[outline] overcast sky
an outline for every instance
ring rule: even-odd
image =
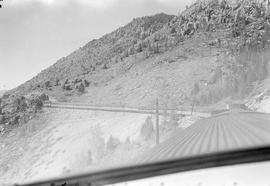
[[[34,76],[42,70],[56,62],[59,58],[63,57],[82,46],[91,40],[97,38],[118,28],[130,22],[133,18],[163,12],[169,14],[176,14],[193,0],[4,0],[1,2],[2,6],[0,10],[0,89],[11,89],[28,80]]]

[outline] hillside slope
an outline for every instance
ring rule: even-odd
[[[12,99],[8,96],[2,100],[2,105],[8,105],[19,99],[17,95],[24,96],[32,92],[49,94],[51,100],[85,102],[98,105],[131,106],[139,107],[152,106],[156,99],[160,99],[163,105],[173,107],[184,104],[209,105],[225,100],[229,101],[246,98],[251,93],[255,86],[267,78],[270,70],[269,59],[269,7],[261,1],[225,1],[210,0],[210,1],[198,1],[177,16],[162,13],[151,16],[133,19],[130,23],[100,38],[91,41],[68,56],[59,60],[53,65],[25,83],[7,93],[14,95]],[[12,110],[3,108],[6,118],[21,117]],[[2,124],[8,123],[9,119],[1,120]]]
[[[40,88],[46,88],[45,83],[49,80],[52,86],[57,85],[59,80],[62,82],[66,80],[73,81],[77,78],[91,79],[92,76],[99,73],[102,69],[106,69],[115,64],[122,61],[126,57],[135,53],[140,50],[139,47],[141,41],[150,42],[154,34],[164,27],[174,16],[168,15],[162,13],[157,15],[133,19],[133,21],[109,34],[105,35],[99,39],[92,40],[84,46],[75,51],[69,55],[60,59],[53,65],[47,69],[44,70],[35,77],[24,84],[15,89],[15,92],[24,93],[25,91],[34,90]]]
[[[50,111],[42,109],[43,101],[52,100],[87,103],[95,105],[141,107],[152,107],[158,98],[163,108],[172,108],[181,105],[222,105],[235,100],[243,100],[248,102],[249,107],[255,110],[266,112],[265,108],[270,108],[264,103],[269,103],[270,88],[269,73],[269,36],[269,8],[258,1],[245,1],[241,4],[235,2],[209,0],[195,3],[178,16],[168,15],[163,13],[135,19],[128,24],[99,39],[91,41],[68,56],[59,60],[52,66],[46,69],[30,80],[5,94],[0,100],[0,130],[4,135],[0,137],[1,141],[0,148],[1,157],[0,164],[1,181],[6,182],[17,176],[17,181],[32,179],[47,176],[64,174],[72,170],[87,168],[93,169],[99,167],[99,163],[106,165],[116,164],[120,161],[128,159],[154,144],[154,129],[152,125],[150,138],[141,140],[140,132],[142,125],[148,122],[153,125],[152,119],[142,115],[66,110],[56,110]],[[190,123],[200,118],[190,118],[191,122],[187,122],[189,118],[167,118],[161,116],[161,137],[169,137],[171,132],[182,125],[188,127]],[[110,151],[105,143],[111,135],[119,140],[112,138],[112,146],[116,144],[120,147]],[[104,155],[104,149],[110,156],[97,161],[99,154]],[[173,127],[169,126],[170,119],[174,122]],[[102,147],[101,151],[96,146]]]
[[[159,64],[176,62],[174,63],[178,64],[182,61],[190,60],[192,56],[199,58],[203,56],[209,57],[214,56],[213,60],[216,60],[216,55],[220,55],[218,60],[221,62],[226,60],[223,54],[229,54],[232,57],[227,60],[235,60],[234,68],[229,69],[223,64],[215,65],[221,69],[213,69],[211,70],[221,72],[223,76],[217,77],[216,82],[220,79],[226,79],[228,75],[233,75],[227,84],[231,84],[235,81],[242,81],[237,76],[242,76],[236,66],[243,65],[251,65],[241,63],[242,59],[238,59],[238,54],[241,49],[243,53],[253,51],[255,45],[265,49],[268,41],[268,13],[266,9],[258,3],[251,1],[245,1],[241,4],[231,4],[230,1],[223,1],[219,2],[214,0],[206,2],[197,2],[178,16],[168,15],[163,13],[152,16],[137,18],[128,24],[98,39],[91,41],[68,56],[57,61],[54,65],[43,71],[35,77],[11,92],[24,94],[32,90],[47,91],[50,95],[62,89],[72,92],[82,80],[86,80],[84,86],[96,87],[106,85],[109,81],[133,70],[142,63],[155,63],[157,59],[160,60]],[[219,49],[224,53],[218,53],[212,52],[212,48]],[[149,66],[148,72],[155,68],[155,65]],[[190,95],[190,91],[184,91],[185,94]],[[198,78],[196,82],[206,80]],[[260,79],[265,77],[255,77],[255,80]],[[188,82],[192,87],[194,82]],[[193,79],[191,72],[189,79]],[[178,69],[183,68],[179,65]],[[144,74],[139,71],[138,74]],[[261,66],[265,67],[266,63]]]
[[[95,112],[89,111],[80,111],[60,110],[58,111],[46,111],[39,115],[37,120],[31,121],[26,125],[20,126],[12,131],[9,135],[4,137],[0,136],[0,151],[1,155],[0,164],[0,185],[7,183],[14,184],[14,183],[30,181],[54,177],[87,168],[91,170],[98,168],[111,166],[114,164],[120,163],[119,159],[116,161],[108,161],[104,163],[100,162],[101,156],[109,156],[108,159],[112,157],[112,152],[108,150],[106,144],[110,136],[119,139],[124,148],[129,148],[130,152],[126,149],[124,154],[129,153],[131,158],[134,154],[132,144],[125,144],[125,141],[128,137],[132,142],[138,138],[140,128],[147,116],[143,115],[133,114]],[[129,157],[122,157],[121,163]],[[74,130],[74,126],[80,126]],[[141,146],[136,149],[140,151]]]

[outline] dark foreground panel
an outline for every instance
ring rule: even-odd
[[[110,184],[128,181],[138,179],[169,174],[174,173],[207,168],[224,166],[240,164],[257,162],[270,161],[270,147],[260,147],[262,148],[249,149],[233,151],[197,156],[186,158],[166,161],[154,163],[135,166],[103,171],[94,173],[84,173],[79,175],[75,175],[63,178],[42,181],[34,183],[23,184],[21,185],[38,186],[51,186],[70,185],[74,186],[89,185],[99,185]]]

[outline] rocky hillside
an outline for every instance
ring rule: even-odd
[[[171,103],[175,106],[194,103],[204,105],[214,104],[224,100],[243,99],[250,95],[256,85],[260,84],[268,77],[270,69],[269,64],[269,24],[270,14],[269,5],[265,1],[249,0],[241,1],[209,0],[207,1],[198,1],[178,15],[167,15],[163,13],[134,19],[128,24],[98,39],[91,41],[71,54],[59,60],[53,65],[40,73],[35,77],[15,89],[6,93],[23,96],[31,92],[36,92],[48,94],[52,98],[62,101],[74,101],[102,105],[150,106],[157,97],[164,103]]]
[[[22,96],[6,94],[0,99],[0,134],[4,134],[7,131],[11,130],[15,127],[20,124],[24,124],[26,123],[33,118],[36,114],[38,112],[42,109],[44,101],[48,100],[49,98],[46,94],[40,93],[36,93],[32,92],[32,93]]]
[[[249,67],[255,64],[242,64],[247,62],[243,62],[244,58],[249,58],[248,60],[254,60],[259,52],[263,52],[267,46],[269,37],[268,12],[266,5],[255,1],[245,1],[242,3],[233,3],[225,1],[204,1],[195,3],[178,16],[167,15],[163,13],[152,16],[137,18],[128,24],[111,33],[106,35],[99,39],[91,41],[68,56],[57,61],[54,65],[43,71],[34,78],[15,89],[13,92],[23,94],[30,91],[37,90],[46,90],[53,91],[54,87],[61,86],[65,90],[81,89],[83,91],[82,86],[86,87],[93,85],[95,86],[108,80],[114,78],[114,76],[105,78],[93,78],[97,75],[119,64],[123,66],[129,62],[134,57],[140,58],[139,61],[143,61],[171,50],[178,46],[184,45],[184,41],[189,41],[197,37],[205,37],[207,43],[197,43],[206,45],[202,47],[212,48],[220,48],[228,51],[232,58],[226,60],[236,64],[225,64],[219,68],[217,74],[225,74],[224,76],[215,78],[225,79],[233,73],[237,75],[245,72],[232,72],[244,69],[227,69],[231,67],[236,68],[240,65],[244,65],[247,70],[254,71],[254,68],[259,68],[256,76],[254,80],[265,78],[267,72],[260,72],[268,69],[265,61],[260,61],[260,67]],[[235,81],[241,81],[239,77],[228,80],[228,85]],[[194,50],[200,50],[197,45]],[[253,57],[250,53],[255,53]],[[237,55],[241,52],[241,56]],[[237,86],[235,82],[233,86]],[[224,61],[224,55],[222,60]]]
[[[167,15],[163,13],[152,16],[133,19],[130,23],[109,34],[104,35],[102,38],[91,41],[84,46],[70,54],[70,55],[59,60],[52,66],[45,70],[29,81],[15,89],[14,92],[19,93],[40,89],[45,89],[66,84],[74,84],[78,83],[79,79],[85,79],[89,81],[93,84],[96,83],[91,81],[91,76],[105,69],[107,69],[117,63],[123,62],[126,57],[145,51],[144,49],[148,47],[154,50],[158,50],[155,41],[157,41],[157,35],[160,30],[172,20],[176,16]],[[70,85],[62,88],[69,90],[75,88]]]

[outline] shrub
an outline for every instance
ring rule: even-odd
[[[163,118],[163,123],[162,121],[161,127],[166,130],[169,130],[178,126],[178,122],[180,118],[179,114],[177,114],[176,110],[168,110],[171,109],[177,109],[176,102],[173,98],[172,100],[170,100],[166,103],[163,106],[163,113],[165,114]]]
[[[19,111],[25,111],[27,109],[27,105],[25,97],[21,96],[23,97],[17,98],[15,99],[13,103],[14,104],[14,108],[15,106],[16,108],[17,113]]]
[[[70,84],[68,79],[67,79],[61,83],[61,88],[64,90],[72,90],[71,84]]]
[[[153,47],[154,53],[159,53],[160,52],[160,48],[158,43],[155,43]]]
[[[106,69],[104,70],[108,69],[108,64],[104,63],[106,64],[103,64],[102,69]]]
[[[62,88],[65,90],[72,90],[72,88],[71,84],[65,84]]]
[[[85,87],[89,87],[90,83],[89,81],[85,80],[83,80],[83,83]]]
[[[180,118],[179,119],[179,115],[175,112],[177,111],[171,111],[169,119],[169,123],[170,127],[174,127],[173,128],[178,126],[178,122]]]
[[[44,83],[45,87],[46,88],[52,87],[51,86],[51,82],[49,81],[47,81]]]
[[[90,135],[91,135],[90,143],[91,149],[91,161],[96,161],[102,158],[105,154],[105,141],[103,137],[102,138],[103,134],[99,125],[95,125],[92,130]]]
[[[35,100],[32,100],[33,105],[34,103],[34,109],[36,113],[37,111],[42,109],[43,105],[43,103],[41,99],[37,98],[33,99]]]
[[[45,101],[49,100],[49,96],[43,93],[39,96],[42,101]]]
[[[174,27],[170,29],[170,33],[172,34],[176,33],[176,31],[175,27]]]
[[[55,86],[59,86],[60,85],[60,81],[59,78],[56,78],[55,81]]]
[[[142,48],[142,44],[140,43],[139,42],[137,46],[136,44],[136,52],[138,52],[138,53],[143,51]]]
[[[77,89],[79,93],[84,93],[85,91],[85,87],[83,83],[80,83],[76,85],[76,89]]]
[[[140,132],[141,137],[146,140],[150,139],[154,131],[154,126],[152,120],[152,119],[149,115],[146,119],[145,123],[142,126]]]
[[[120,144],[120,140],[117,138],[112,137],[114,136],[110,136],[106,144],[106,146],[107,150],[112,151],[116,149]]]

